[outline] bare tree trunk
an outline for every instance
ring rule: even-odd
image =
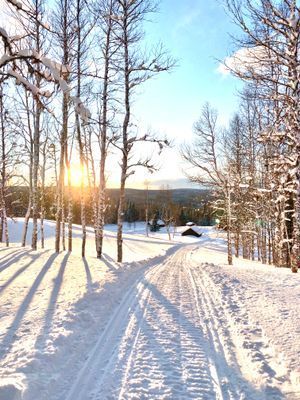
[[[78,142],[80,162],[81,174],[80,196],[81,208],[81,214],[82,236],[82,245],[81,254],[83,258],[85,257],[86,237],[86,217],[85,196],[85,192],[84,182],[85,172],[84,174],[86,164],[85,159],[84,149],[82,137],[80,117],[77,111],[75,119],[77,140]],[[77,99],[80,99],[81,93],[81,75],[82,51],[82,37],[81,33],[82,27],[81,15],[82,7],[81,0],[77,0],[76,5],[76,12],[77,34],[77,50],[76,54],[77,92]]]
[[[45,213],[44,200],[44,196],[42,193],[41,198],[41,208],[40,223],[41,241],[41,248],[44,249],[45,243],[44,225]]]
[[[122,155],[120,187],[120,195],[118,211],[117,253],[117,261],[122,262],[123,256],[122,243],[123,239],[122,235],[124,211],[125,185],[127,179],[130,174],[134,172],[131,168],[142,166],[154,170],[149,161],[140,162],[129,164],[129,158],[132,148],[136,142],[149,141],[146,135],[139,137],[130,134],[129,130],[131,115],[131,96],[135,88],[152,77],[156,73],[169,70],[175,63],[169,59],[164,59],[163,53],[159,51],[152,57],[145,56],[140,54],[140,46],[142,37],[141,30],[146,15],[154,11],[156,7],[150,2],[135,2],[134,1],[117,1],[117,13],[120,18],[118,19],[116,35],[119,45],[118,53],[120,57],[119,64],[120,64],[119,71],[122,77],[122,84],[124,95],[124,115],[121,136],[122,143],[121,146]],[[161,150],[168,141],[152,140],[158,144]]]
[[[25,215],[23,228],[21,244],[24,248],[26,244],[26,239],[28,228],[29,221],[31,213],[32,205],[32,196],[31,192],[32,190],[33,189],[29,188],[29,198],[28,207]]]
[[[276,250],[276,254],[275,263],[277,267],[283,267],[284,265],[284,254],[283,244],[284,240],[285,222],[284,206],[282,200],[281,202],[277,204],[276,217],[275,241]]]
[[[103,244],[104,231],[105,217],[104,219],[105,213],[105,182],[104,185],[102,179],[106,179],[103,176],[101,179],[102,173],[102,172],[100,172],[99,202],[98,211],[97,225],[96,232],[97,232],[96,239],[96,246],[97,258],[102,258]],[[102,171],[102,166],[101,169]]]
[[[117,237],[117,260],[118,262],[122,262],[123,256],[123,238],[122,236],[124,215],[125,193],[126,174],[127,168],[127,157],[124,153],[123,157],[122,166],[121,182],[120,189],[119,205],[118,208],[118,217],[117,222],[118,226]]]
[[[123,43],[124,41],[124,94],[125,116],[124,115],[122,134],[123,147],[122,149],[123,153],[121,169],[120,198],[119,197],[118,220],[117,245],[117,261],[122,263],[123,255],[123,247],[122,249],[123,241],[122,234],[124,213],[125,195],[125,185],[127,177],[128,161],[128,127],[129,127],[131,111],[130,106],[130,100],[129,59],[129,48],[127,26],[127,13],[125,13],[124,18]]]
[[[273,240],[274,242],[273,235],[273,230],[269,222],[268,227],[268,264],[272,264],[273,260]]]
[[[171,226],[170,224],[167,224],[166,228],[167,230],[168,238],[171,242],[172,237],[171,239],[171,234],[170,230]]]
[[[65,185],[63,186],[62,201],[62,220],[61,227],[62,233],[61,231],[62,243],[62,248],[64,252],[66,249],[66,220],[65,203]]]
[[[84,183],[84,169],[85,164],[84,160],[83,149],[80,150],[80,155],[81,175],[81,186],[80,190],[81,196],[80,195],[81,207],[81,215],[82,235],[82,249],[81,254],[83,258],[85,257],[86,237],[86,223],[85,202],[85,195],[84,190],[85,192]],[[79,130],[78,136],[80,139],[80,127]]]
[[[68,96],[64,95],[63,104],[63,126],[65,141],[64,149],[65,155],[65,164],[67,171],[67,179],[68,189],[67,193],[68,209],[67,215],[68,231],[68,252],[72,252],[72,235],[73,213],[73,196],[72,192],[71,171],[70,158],[68,154]]]
[[[35,118],[34,137],[34,145],[33,168],[33,180],[32,203],[33,222],[32,235],[32,241],[31,246],[33,250],[37,250],[37,241],[38,219],[39,215],[38,208],[38,180],[39,162],[40,140],[40,122],[41,110],[39,105],[37,104],[36,114]]]
[[[232,255],[232,249],[231,230],[231,196],[230,189],[228,189],[227,194],[227,246],[228,264],[231,265],[233,264]]]
[[[72,233],[73,213],[73,200],[72,191],[71,176],[70,165],[69,160],[67,165],[68,183],[68,218],[67,216],[68,224],[68,252],[72,252]]]
[[[7,180],[7,176],[6,165],[7,161],[6,146],[5,134],[4,113],[3,94],[2,81],[0,84],[0,111],[1,133],[1,148],[2,152],[1,157],[1,168],[0,199],[1,207],[0,205],[1,219],[1,242],[3,238],[3,232],[4,234],[4,240],[7,247],[9,246],[9,238],[8,231],[7,216],[5,196],[6,195],[5,191]]]
[[[98,223],[99,213],[98,209],[99,199],[99,191],[97,187],[96,178],[95,162],[94,159],[92,147],[92,131],[89,132],[88,140],[85,145],[86,147],[86,151],[85,153],[87,176],[89,191],[92,195],[92,199],[93,221],[94,225],[95,245],[96,251],[98,248],[98,233],[99,227]]]
[[[29,152],[29,186],[28,191],[29,189],[28,198],[28,205],[24,220],[23,230],[21,243],[22,247],[25,247],[29,222],[31,214],[32,208],[32,198],[33,176],[33,138],[31,120],[30,121],[29,100],[28,95],[26,92],[25,96],[26,112],[27,126],[29,137],[29,143],[30,147]]]
[[[256,231],[257,231],[257,260],[260,261],[261,261],[262,244],[262,234],[261,229],[259,226]]]
[[[34,126],[33,145],[33,177],[32,200],[32,212],[33,218],[32,239],[31,246],[33,250],[37,250],[38,236],[38,221],[39,213],[38,209],[39,205],[38,180],[39,170],[40,142],[40,132],[41,120],[42,106],[38,97],[35,97],[35,103],[36,107],[35,108]],[[42,48],[41,37],[41,28],[39,20],[39,14],[41,11],[41,4],[36,0],[35,7],[35,33],[34,42],[36,51],[40,53]],[[38,65],[37,68],[38,73],[36,75],[36,86],[39,90],[41,86],[41,76],[39,75],[40,69],[40,65]]]
[[[98,213],[96,233],[96,246],[97,258],[101,258],[103,249],[103,240],[105,217],[105,211],[106,207],[105,205],[106,189],[105,168],[107,153],[107,140],[108,118],[108,104],[109,98],[108,94],[109,84],[109,76],[111,60],[111,51],[112,43],[111,45],[112,26],[113,22],[111,17],[113,14],[113,1],[111,1],[108,7],[109,9],[106,28],[105,33],[105,42],[103,51],[104,53],[104,75],[103,80],[102,103],[102,114],[100,130],[100,173],[99,190]]]
[[[2,202],[1,207],[2,205],[3,224],[4,239],[6,247],[9,247],[9,238],[8,225],[7,216],[6,212],[5,199],[2,194],[1,199],[2,197]]]
[[[2,211],[1,210],[0,219],[0,243],[4,242],[3,241],[3,234],[4,224],[4,220]]]
[[[68,226],[68,251],[72,251],[72,200],[70,174],[70,161],[68,157],[68,129],[69,107],[69,93],[63,91],[62,102],[62,128],[60,134],[60,149],[59,176],[57,186],[57,192],[56,205],[57,209],[56,214],[56,227],[55,246],[56,252],[60,252],[60,247],[61,241],[63,250],[66,250],[65,235],[65,201],[64,197],[65,193],[65,180],[66,170],[67,168],[68,184],[68,210],[67,214]],[[57,40],[59,45],[62,49],[62,62],[64,66],[70,65],[70,53],[73,49],[72,46],[76,33],[70,31],[70,26],[74,23],[72,12],[73,1],[63,0],[59,4],[55,20],[56,28],[58,36]],[[63,76],[64,80],[69,84],[69,73],[64,71]]]
[[[44,249],[45,241],[44,228],[45,208],[45,184],[46,164],[46,156],[47,142],[47,138],[43,146],[43,150],[42,153],[43,159],[41,171],[41,196],[40,200],[41,204],[40,209],[41,207],[40,223],[41,241],[41,245],[42,249]]]
[[[267,244],[266,229],[264,228],[262,228],[262,241],[261,256],[261,260],[263,264],[266,264],[267,260]]]
[[[252,262],[253,261],[255,260],[255,237],[253,233],[251,235],[250,250]]]
[[[68,154],[68,130],[69,108],[69,95],[64,93],[63,100],[63,134],[65,142],[64,145],[65,161],[65,165],[67,169],[68,193],[68,214],[67,218],[68,222],[68,251],[72,253],[72,234],[73,212],[73,202],[72,191],[70,158]],[[69,56],[69,49],[67,49],[67,38],[64,41],[64,62],[67,64]]]
[[[55,243],[55,250],[58,254],[60,250],[61,229],[62,211],[63,199],[64,177],[65,172],[64,169],[64,156],[65,152],[64,150],[65,142],[65,138],[63,132],[61,132],[60,141],[60,156],[59,171],[59,175],[57,187],[56,206],[56,220]]]
[[[240,240],[240,231],[238,227],[237,228],[235,232],[235,239],[234,243],[235,249],[235,257],[239,257]]]
[[[148,238],[149,234],[149,182],[147,181],[145,181],[146,187],[146,208],[145,212],[146,226],[146,235]],[[173,236],[174,238],[175,234],[175,232]]]

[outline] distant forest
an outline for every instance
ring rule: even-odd
[[[126,202],[124,220],[128,222],[145,221],[146,217],[146,208],[148,203],[148,208],[149,220],[155,216],[162,218],[164,214],[172,215],[172,218],[176,225],[183,225],[187,222],[192,221],[200,225],[213,225],[215,218],[212,214],[212,209],[210,205],[212,198],[211,194],[208,190],[200,189],[172,189],[150,190],[126,189]],[[28,201],[29,191],[27,186],[13,186],[9,188],[8,199],[8,215],[12,217],[24,217],[28,206]],[[106,197],[105,222],[114,224],[117,223],[117,216],[119,193],[119,189],[107,189]],[[55,186],[45,187],[45,218],[55,220],[56,211],[56,200],[55,202],[56,191]],[[72,187],[74,223],[80,224],[80,199],[81,193],[78,187]],[[93,225],[93,211],[92,207],[87,207],[87,224]],[[85,195],[85,200],[87,205],[92,203],[93,192],[87,188]]]

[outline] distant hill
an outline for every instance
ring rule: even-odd
[[[207,200],[211,197],[211,193],[209,190],[205,189],[181,188],[183,189],[170,189],[169,192],[173,202],[180,205],[198,205]],[[132,189],[128,188],[125,192],[126,192],[126,200],[132,202],[136,203],[137,205],[145,203],[147,194],[146,190],[142,189]],[[162,194],[162,190],[149,190],[148,195],[149,201],[153,201],[159,198]],[[119,193],[119,189],[107,189],[107,196],[113,199],[118,199]]]

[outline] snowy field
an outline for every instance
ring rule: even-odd
[[[35,252],[19,247],[22,225],[22,219],[10,224],[11,247],[7,249],[0,243],[0,400],[62,400],[167,399],[254,399],[300,399],[300,274],[293,274],[288,270],[243,260],[234,260],[234,267],[226,265],[226,244],[221,234],[210,228],[202,227],[202,238],[181,237],[179,229],[170,243],[166,232],[151,233],[146,238],[144,224],[125,226],[124,243],[124,264],[116,264],[116,227],[107,225],[103,260],[99,261],[94,256],[93,231],[89,229],[86,261],[80,258],[80,226],[74,229],[74,253],[54,254],[54,223],[46,222],[46,249]]]

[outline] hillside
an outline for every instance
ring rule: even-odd
[[[174,203],[183,206],[192,205],[196,206],[200,204],[204,200],[208,200],[211,195],[209,191],[205,189],[199,189],[183,188],[181,189],[170,189],[167,195],[167,191],[155,190],[149,190],[148,195],[149,201],[153,201],[160,198],[162,195],[166,196],[170,195],[171,198]],[[147,194],[146,190],[140,189],[135,189],[127,188],[126,191],[126,199],[137,204],[141,204],[145,203]],[[109,197],[116,199],[118,198],[119,190],[117,189],[108,189],[107,193]]]

